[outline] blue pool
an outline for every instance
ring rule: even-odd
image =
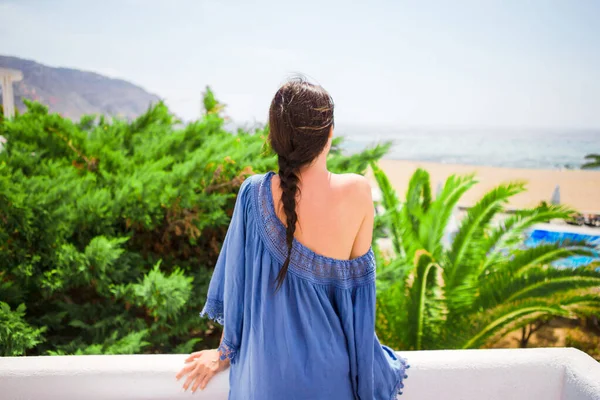
[[[569,232],[551,231],[539,229],[536,229],[530,232],[524,244],[529,247],[534,247],[542,243],[553,243],[565,241],[580,241],[585,240],[592,244],[600,248],[600,235],[591,235]],[[552,264],[558,267],[575,267],[585,265],[595,260],[600,260],[600,254],[596,253],[596,257],[574,256],[564,260]]]

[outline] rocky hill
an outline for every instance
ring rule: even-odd
[[[47,105],[51,112],[56,112],[65,117],[77,120],[84,114],[100,114],[123,117],[128,119],[133,118],[145,112],[150,104],[158,102],[160,97],[149,93],[140,87],[124,80],[114,79],[95,73],[66,68],[56,68],[43,65],[33,61],[12,57],[0,55],[0,67],[20,70],[23,74],[23,80],[13,84],[15,95],[15,106],[20,110],[24,110],[23,98],[35,100]]]

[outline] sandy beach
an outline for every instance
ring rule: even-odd
[[[385,171],[400,197],[404,197],[410,178],[418,167],[426,169],[431,174],[431,182],[434,193],[439,182],[444,183],[447,177],[452,174],[466,174],[475,173],[479,182],[464,195],[459,206],[471,206],[487,191],[500,183],[512,181],[525,181],[527,186],[527,191],[514,197],[508,207],[515,208],[532,207],[543,201],[550,201],[556,185],[560,185],[560,193],[561,203],[566,204],[581,212],[588,213],[600,213],[600,171],[580,170],[555,170],[504,168],[481,166],[445,164],[427,162],[394,160],[384,159],[379,162],[380,167]]]

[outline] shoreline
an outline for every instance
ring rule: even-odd
[[[479,165],[449,164],[414,160],[401,160],[385,158],[379,161],[378,165],[387,175],[398,195],[403,198],[411,176],[418,167],[429,171],[433,195],[435,195],[438,184],[443,184],[449,175],[455,174],[462,175],[474,173],[478,182],[461,199],[458,206],[467,207],[471,206],[489,190],[502,183],[514,181],[525,181],[527,190],[513,197],[507,206],[509,208],[521,208],[534,207],[542,201],[550,202],[557,184],[560,189],[560,202],[571,207],[580,212],[600,214],[600,170],[546,169],[538,169],[495,167]],[[372,174],[366,174],[375,186]]]
[[[573,171],[596,172],[600,172],[600,170],[582,170],[581,167],[584,163],[580,162],[576,165],[569,165],[570,169],[565,165],[559,165],[551,167],[536,167],[512,166],[507,165],[505,166],[488,164],[466,163],[456,163],[432,160],[412,159],[397,158],[390,154],[386,154],[381,159],[381,161],[395,161],[411,163],[421,163],[441,165],[452,166],[460,166],[477,168],[484,167],[507,169],[546,171]]]

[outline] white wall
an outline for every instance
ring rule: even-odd
[[[600,400],[600,364],[581,351],[570,348],[550,348],[546,349],[515,349],[457,350],[400,352],[411,364],[401,400]],[[181,392],[181,382],[175,381],[175,375],[183,365],[186,355],[127,355],[123,356],[64,356],[42,357],[10,357],[0,358],[0,399],[91,400],[133,399],[158,400],[189,398],[191,394]],[[197,392],[193,397],[199,399],[226,399],[228,391],[228,373],[221,373],[211,382],[204,392]]]

